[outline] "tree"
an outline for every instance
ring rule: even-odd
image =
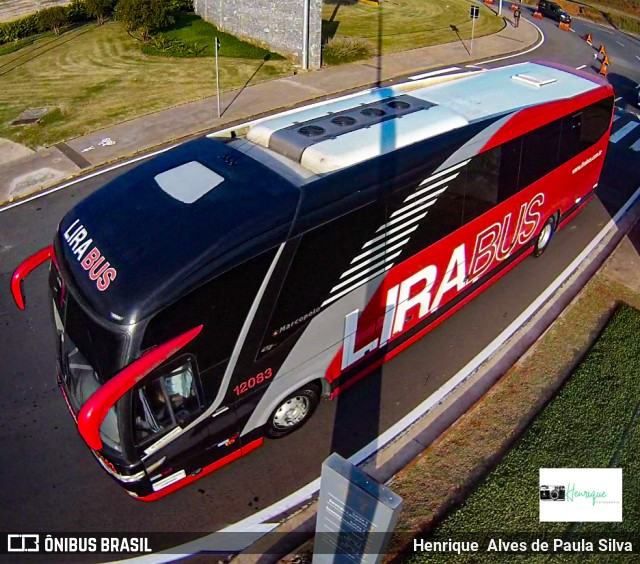
[[[54,6],[39,11],[37,15],[40,31],[53,30],[56,36],[59,35],[62,28],[69,24],[69,19],[66,7],[62,6]]]
[[[175,21],[173,17],[174,10],[170,3],[165,0],[119,0],[116,9],[116,19],[122,23],[129,34],[135,37],[135,33],[139,34],[141,40],[146,42],[154,31],[170,26]]]
[[[85,0],[85,3],[88,15],[97,19],[98,25],[102,25],[114,10],[115,0]]]

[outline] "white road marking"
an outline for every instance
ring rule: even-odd
[[[639,152],[640,150],[640,139],[637,140],[637,141],[633,143],[630,147],[631,150],[635,152]]]
[[[624,44],[622,42],[618,41],[615,42],[617,43],[621,46],[624,47]]]
[[[620,96],[616,98],[615,99],[614,101],[616,102],[622,99],[624,97]]]
[[[450,67],[420,74],[408,77],[409,80],[419,80],[425,78],[439,75],[451,72],[458,70],[462,70],[458,67]]]
[[[587,67],[587,65],[582,65],[578,67],[576,67],[576,70],[580,70]]]
[[[533,51],[541,46],[545,42],[545,37],[541,29],[535,24],[525,19],[524,22],[528,23],[537,29],[540,34],[540,41],[529,49],[522,52],[516,53],[509,55],[486,60],[481,62],[475,63],[479,65],[483,65],[504,60],[509,59],[515,57],[521,56]]]
[[[635,57],[639,60],[640,60],[640,56],[635,55],[637,56]]]
[[[570,32],[576,33],[576,31],[574,29],[570,28],[569,31],[572,31]]]
[[[626,124],[618,130],[613,134],[611,135],[610,140],[611,143],[616,143],[619,141],[639,125],[640,123],[634,121]]]
[[[484,349],[447,382],[402,419],[348,459],[356,465],[368,459],[430,411],[463,382],[482,364],[511,338],[515,333],[556,292],[620,220],[640,197],[640,186],[631,197],[585,248],[545,290],[504,330]],[[319,477],[278,502],[242,520],[219,531],[220,533],[241,532],[258,532],[262,526],[265,534],[279,525],[269,521],[316,495],[320,486]],[[214,546],[225,539],[216,538],[216,533],[212,533],[198,540],[172,549],[181,554],[155,554],[119,561],[113,564],[123,563],[150,564],[171,562]]]

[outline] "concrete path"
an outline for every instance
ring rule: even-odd
[[[215,97],[207,98],[136,118],[16,159],[3,158],[3,145],[0,143],[0,205],[25,197],[88,169],[121,160],[152,148],[221,128],[226,125],[246,120],[252,117],[303,104],[339,93],[375,85],[387,80],[437,67],[464,65],[508,54],[522,52],[538,42],[539,34],[535,27],[523,20],[520,28],[513,28],[511,12],[504,10],[505,27],[496,34],[474,40],[472,54],[468,41],[434,46],[378,57],[362,62],[298,74],[224,93],[221,98],[222,117],[217,118],[217,102]]]

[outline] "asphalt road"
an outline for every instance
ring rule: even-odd
[[[54,334],[44,269],[37,271],[26,281],[27,311],[17,311],[8,292],[11,271],[27,256],[50,243],[58,222],[76,201],[94,191],[119,172],[111,172],[56,193],[0,213],[0,355],[0,443],[3,483],[0,493],[0,530],[18,532],[211,531],[235,522],[275,502],[318,476],[321,463],[334,450],[348,457],[402,417],[460,369],[527,307],[590,241],[640,183],[640,154],[631,148],[640,138],[640,126],[617,141],[609,150],[598,196],[569,226],[556,235],[549,250],[539,260],[530,257],[445,323],[336,401],[323,403],[311,422],[298,433],[279,441],[270,441],[251,454],[155,504],[143,504],[132,499],[105,475],[81,440],[54,381]],[[532,58],[557,60],[576,67],[593,61],[593,51],[576,34],[558,31],[549,20],[540,22],[548,37],[544,46]],[[617,130],[636,119],[625,112],[613,126]],[[634,49],[619,47],[627,59],[635,57]],[[637,69],[623,71],[637,84]]]
[[[610,62],[608,80],[613,86],[617,96],[622,98],[616,102],[618,106],[640,114],[637,104],[637,90],[640,84],[640,39],[610,28],[602,27],[588,20],[574,18],[571,24],[571,31],[558,30],[557,23],[548,18],[538,20],[531,17],[533,9],[529,7],[522,7],[527,19],[534,22],[545,34],[545,43],[537,50],[526,56],[530,58],[543,59],[578,67],[585,65],[587,70],[596,73],[600,70],[600,64],[593,57],[600,45],[604,45]],[[587,33],[591,34],[593,46],[589,46],[583,38]],[[505,63],[520,59],[513,59]]]

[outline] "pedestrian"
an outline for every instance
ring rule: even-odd
[[[518,6],[514,12],[514,25],[516,28],[519,27],[519,24],[521,13],[519,6]]]

